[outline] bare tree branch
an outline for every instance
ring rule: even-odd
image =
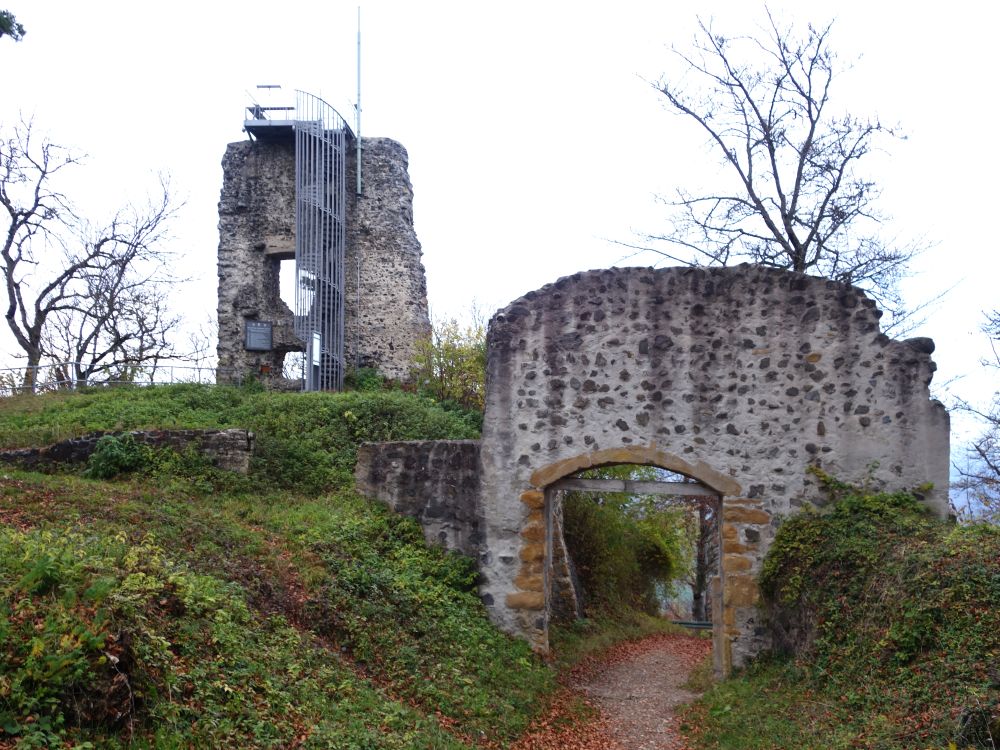
[[[0,250],[6,293],[5,321],[26,358],[25,385],[31,387],[42,360],[76,363],[66,379],[85,383],[99,373],[118,378],[144,364],[157,361],[173,349],[167,338],[179,321],[167,312],[166,295],[170,280],[166,273],[165,230],[176,209],[166,182],[161,180],[161,194],[146,207],[126,206],[103,225],[94,225],[77,216],[66,196],[53,188],[54,178],[61,170],[81,163],[78,156],[43,139],[39,144],[32,136],[32,122],[21,121],[0,143],[0,205],[6,213],[6,230]]]
[[[832,24],[801,30],[782,26],[768,10],[768,23],[756,36],[728,37],[717,32],[711,21],[701,20],[691,48],[674,51],[681,73],[654,84],[670,110],[695,124],[739,187],[700,195],[680,191],[670,204],[674,211],[672,231],[646,236],[652,250],[673,258],[673,254],[660,250],[661,241],[691,253],[679,255],[689,264],[719,265],[748,261],[831,278],[863,287],[892,311],[899,303],[897,287],[909,260],[921,249],[915,244],[894,245],[881,235],[882,216],[875,206],[880,192],[876,183],[857,171],[882,138],[901,138],[897,130],[876,120],[831,111],[831,90],[842,69],[830,45]]]

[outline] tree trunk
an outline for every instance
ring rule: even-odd
[[[25,368],[23,380],[23,390],[35,393],[37,388],[38,370],[41,357],[40,351],[28,352],[28,360]]]
[[[704,621],[708,619],[706,603],[707,591],[710,579],[709,570],[709,546],[711,539],[711,524],[708,518],[708,505],[702,501],[698,506],[699,526],[699,533],[696,550],[695,573],[695,579],[692,585],[692,618],[697,621]]]

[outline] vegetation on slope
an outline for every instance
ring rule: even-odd
[[[431,400],[398,391],[327,393],[270,393],[254,387],[208,387],[191,383],[151,388],[88,389],[81,392],[57,392],[40,396],[24,395],[0,400],[0,447],[7,448],[42,445],[93,432],[144,429],[245,427],[257,434],[257,456],[253,472],[257,481],[310,493],[350,484],[358,443],[365,441],[454,438],[471,438],[479,436],[475,418],[463,412],[445,410]]]
[[[19,429],[55,439],[79,432],[154,426],[194,427],[250,424],[265,450],[255,476],[240,478],[214,471],[195,455],[147,455],[131,479],[113,482],[5,471],[0,481],[0,742],[27,747],[63,746],[210,747],[452,748],[504,743],[519,733],[552,683],[551,671],[536,661],[525,644],[502,635],[489,624],[474,587],[472,561],[427,546],[417,525],[355,495],[343,480],[359,439],[468,437],[468,424],[421,398],[395,393],[288,396],[187,386],[91,393],[38,397],[19,410],[4,402],[0,422],[6,443]],[[299,489],[281,489],[299,479]]]
[[[784,522],[768,555],[760,582],[780,644],[792,655],[757,664],[741,676],[717,686],[687,713],[687,722],[697,746],[707,748],[876,748],[880,750],[961,747],[995,748],[1000,742],[1000,528],[983,524],[958,526],[929,518],[915,497],[907,494],[874,494],[828,481],[838,500],[824,512],[806,512]]]

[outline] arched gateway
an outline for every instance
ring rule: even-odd
[[[433,473],[438,495],[462,484],[469,492],[452,492],[453,513],[430,501],[417,511],[432,538],[448,542],[464,530],[460,548],[478,555],[483,578],[481,593],[494,620],[504,629],[528,639],[537,650],[547,650],[551,560],[556,545],[545,488],[586,467],[614,464],[650,464],[692,477],[721,496],[721,566],[713,587],[717,667],[726,673],[769,644],[760,618],[755,578],[778,521],[818,495],[807,469],[812,464],[846,481],[869,481],[892,489],[934,486],[924,497],[940,516],[947,513],[949,427],[945,408],[929,397],[933,344],[929,339],[892,340],[880,333],[877,307],[859,289],[831,281],[762,267],[740,266],[731,268],[609,269],[571,275],[517,300],[492,317],[488,335],[487,402],[481,444],[461,443],[465,463],[440,455],[438,469],[423,469],[398,451],[369,447],[358,462],[359,485],[395,504],[390,484]]]

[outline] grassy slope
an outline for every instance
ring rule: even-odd
[[[347,487],[358,440],[473,436],[469,422],[405,394],[274,395],[234,389],[183,386],[0,400],[0,446],[42,443],[97,429],[243,425],[256,430],[261,450],[250,481],[223,477],[190,459],[153,462],[146,477],[111,483],[6,471],[0,485],[0,744],[58,745],[67,739],[111,747],[246,746],[449,748],[504,742],[518,733],[553,678],[523,647],[489,627],[471,585],[470,562],[426,548],[415,525],[358,499]],[[713,689],[686,714],[694,746],[705,748],[946,748],[950,741],[975,743],[975,724],[998,709],[1000,649],[1000,531],[989,527],[954,527],[928,520],[904,497],[847,495],[832,512],[803,516],[783,526],[763,584],[780,617],[797,611],[819,624],[813,647],[795,659],[768,661]],[[605,623],[581,623],[557,634],[565,655],[589,650],[614,628]]]
[[[927,518],[913,498],[906,495],[872,495],[839,488],[842,496],[829,512],[804,514],[784,523],[767,559],[761,582],[775,621],[790,625],[814,627],[815,640],[794,659],[777,659],[756,665],[743,675],[717,686],[686,714],[695,747],[723,749],[808,748],[869,748],[881,750],[962,747],[992,748],[989,731],[1000,746],[1000,528],[982,525],[960,527]]]
[[[425,546],[417,525],[356,497],[344,481],[358,439],[470,437],[468,424],[424,400],[398,393],[286,396],[222,389],[179,387],[34,398],[0,404],[0,441],[7,445],[54,440],[88,430],[157,426],[189,427],[240,424],[255,428],[265,451],[250,481],[221,476],[192,460],[152,462],[148,475],[112,483],[6,471],[0,480],[0,739],[32,747],[86,741],[102,746],[192,746],[386,748],[450,748],[505,741],[518,733],[553,680],[550,671],[533,658],[526,647],[491,628],[474,590],[472,562]],[[332,491],[308,493],[324,482]]]
[[[251,429],[257,433],[259,455],[255,475],[276,485],[313,492],[350,484],[357,445],[363,441],[478,437],[473,419],[440,408],[430,400],[401,392],[281,394],[243,388],[176,385],[151,388],[94,389],[80,393],[53,393],[38,397],[26,395],[0,400],[0,448],[36,446],[95,431],[115,431],[148,428],[208,428],[237,426]]]

